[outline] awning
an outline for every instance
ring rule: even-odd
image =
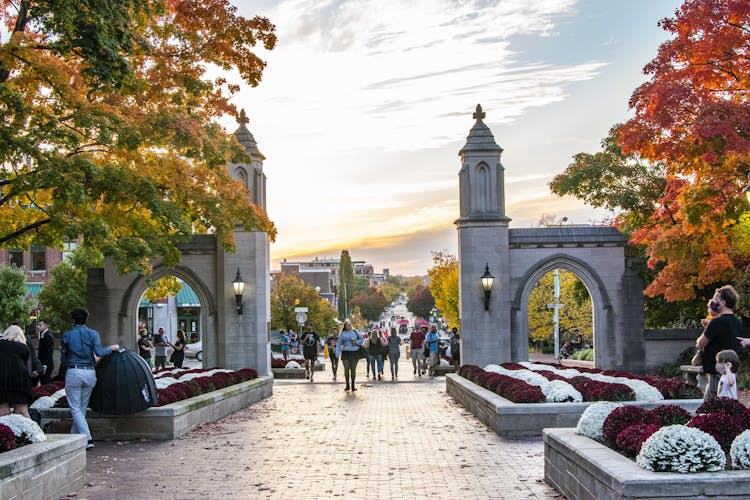
[[[182,283],[182,287],[175,297],[176,307],[199,307],[201,306],[199,298],[192,288],[187,283]],[[139,303],[139,307],[150,307],[152,304],[147,298],[143,297]]]

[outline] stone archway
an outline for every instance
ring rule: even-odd
[[[521,279],[511,304],[512,311],[511,342],[514,358],[521,359],[528,353],[528,306],[530,295],[535,283],[547,273],[557,268],[565,269],[575,274],[587,288],[592,303],[593,319],[593,333],[594,343],[597,347],[613,340],[607,337],[609,318],[612,307],[606,288],[595,269],[591,268],[586,262],[568,254],[559,253],[546,258],[532,266]],[[595,349],[595,365],[602,366],[602,349]]]
[[[460,216],[457,221],[459,261],[459,298],[462,333],[461,342],[462,362],[482,366],[491,363],[528,360],[528,323],[527,312],[530,289],[538,278],[556,267],[568,268],[586,284],[593,302],[597,367],[609,369],[621,369],[639,372],[645,369],[642,284],[636,273],[628,266],[624,253],[627,238],[612,226],[576,226],[510,229],[511,220],[505,213],[504,167],[500,160],[503,149],[495,142],[493,134],[483,121],[485,114],[478,105],[473,117],[476,121],[459,153],[462,165],[459,173],[460,195]],[[487,305],[483,300],[484,294],[479,281],[486,267],[495,275],[495,284]]]

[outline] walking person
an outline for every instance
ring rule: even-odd
[[[432,324],[425,340],[429,352],[428,369],[428,374],[431,378],[435,376],[435,372],[440,363],[439,342],[439,334],[438,336],[436,325]]]
[[[328,353],[331,364],[331,367],[333,375],[333,381],[336,381],[339,359],[336,353],[336,348],[338,340],[338,329],[334,327],[326,341],[328,349]]]
[[[425,333],[418,329],[415,329],[410,336],[410,357],[411,357],[414,370],[413,374],[418,374],[420,377],[423,373],[421,363],[424,350]]]
[[[345,320],[342,330],[338,337],[336,348],[336,354],[341,360],[344,367],[344,372],[346,383],[345,391],[356,391],[355,381],[356,377],[356,370],[359,358],[358,351],[360,346],[364,344],[364,337],[358,332],[352,328],[352,324],[350,320]]]
[[[139,339],[137,343],[140,355],[145,361],[149,367],[153,370],[152,357],[153,346],[151,342],[148,338],[148,331],[143,327],[139,332]]]
[[[86,412],[91,394],[96,383],[96,373],[94,367],[97,357],[104,357],[119,349],[119,345],[115,344],[105,348],[101,344],[99,333],[86,326],[88,311],[81,308],[75,308],[71,313],[73,327],[63,334],[61,349],[61,366],[67,367],[65,381],[65,391],[73,422],[71,429],[71,434],[84,434],[88,441],[86,448],[90,449],[94,447],[89,428],[86,419]]]
[[[707,374],[708,378],[704,395],[705,400],[716,397],[720,375],[716,369],[716,357],[719,352],[727,349],[736,351],[739,347],[740,336],[742,327],[741,322],[734,314],[733,310],[739,299],[739,295],[731,285],[725,285],[717,289],[709,305],[710,309],[720,315],[710,321],[696,342],[696,348],[703,351],[703,371]]]
[[[4,332],[0,338],[0,416],[8,415],[12,406],[14,413],[30,418],[28,407],[32,400],[31,379],[32,363],[30,350],[22,328],[16,325],[11,325]]]
[[[384,367],[384,360],[383,358],[384,352],[387,352],[387,346],[379,330],[375,329],[370,334],[364,345],[368,353],[368,362],[373,375],[373,380],[377,379],[382,381],[382,374]]]
[[[400,356],[400,347],[402,343],[402,339],[398,336],[395,328],[391,328],[390,335],[387,340],[388,342],[388,355],[390,371],[392,380],[398,379],[398,364]]]
[[[37,329],[39,333],[39,337],[38,358],[43,365],[43,369],[40,377],[40,384],[44,385],[52,382],[52,373],[55,367],[54,362],[54,348],[55,342],[53,332],[49,330],[48,323],[44,320],[42,320],[37,323]]]
[[[172,361],[175,368],[182,368],[185,356],[186,343],[186,335],[183,329],[178,329],[176,335],[177,339],[175,344],[170,344],[174,350],[172,356]]]
[[[289,335],[282,329],[280,332],[280,344],[283,358],[285,361],[290,359],[291,341]]]
[[[157,370],[160,368],[166,368],[166,363],[167,359],[166,352],[169,343],[164,331],[164,327],[160,327],[154,337],[153,341],[155,357],[154,358],[154,369]]]
[[[306,378],[308,378],[311,383],[313,382],[315,366],[320,348],[320,337],[313,329],[312,325],[309,322],[306,326],[306,330],[303,334],[300,340],[303,347],[303,352],[306,374]]]
[[[452,336],[450,340],[450,344],[452,364],[453,364],[457,372],[460,368],[460,336],[456,327],[452,327]]]

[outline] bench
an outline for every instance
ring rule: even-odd
[[[686,382],[697,387],[702,391],[704,391],[708,380],[707,375],[703,371],[702,366],[688,365],[681,365],[680,369],[684,376]]]

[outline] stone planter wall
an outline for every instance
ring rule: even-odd
[[[273,394],[273,377],[265,376],[161,407],[153,407],[138,413],[127,415],[102,415],[89,410],[87,414],[87,420],[94,440],[131,440],[136,439],[169,440],[174,439],[205,423],[220,419]],[[52,408],[41,411],[43,423],[57,421],[70,422],[70,411],[66,408]]]
[[[0,453],[0,499],[57,499],[82,488],[85,484],[86,452],[85,453],[86,438],[82,435],[68,435],[48,434],[45,441],[28,445],[6,452]]]
[[[446,379],[446,391],[452,397],[486,425],[502,436],[522,436],[541,435],[544,428],[575,427],[583,411],[592,403],[588,402],[578,403],[514,403],[473,383],[457,374],[447,374]],[[693,413],[703,401],[696,399],[691,400],[667,400],[656,402],[626,402],[628,404],[650,409],[663,404],[673,404],[678,405]]]
[[[628,458],[587,437],[576,435],[573,428],[545,429],[543,435],[545,459],[545,481],[571,500],[647,499],[651,500],[684,499],[707,499],[750,498],[750,474],[746,471],[726,471],[685,474],[647,471]]]

